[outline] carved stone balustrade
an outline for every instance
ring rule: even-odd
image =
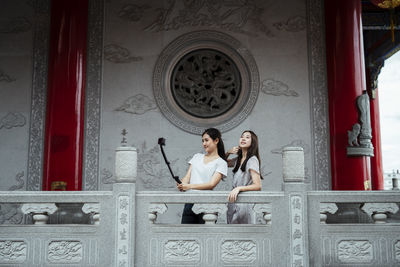
[[[226,213],[227,209],[227,208],[226,204],[194,204],[193,208],[192,206],[192,211],[196,214],[198,214],[203,213],[203,217],[202,217],[205,222],[205,224],[215,224],[218,218],[218,215]]]
[[[157,214],[164,214],[167,210],[168,208],[166,204],[160,203],[153,203],[149,205],[149,210],[148,215],[149,221],[153,224],[154,224],[157,218]]]
[[[23,214],[33,214],[33,216],[32,217],[35,225],[43,225],[47,223],[49,213],[50,214],[52,214],[58,210],[57,206],[53,203],[27,203],[22,205],[21,210]]]
[[[271,209],[271,204],[255,204],[253,208],[253,210],[257,213],[261,213],[263,214],[263,218],[267,225],[270,225],[271,223],[272,218]]]
[[[100,204],[98,203],[85,203],[82,208],[82,211],[86,214],[91,214],[93,221],[93,222],[95,225],[99,225],[100,221]]]
[[[334,203],[320,203],[320,223],[322,224],[326,224],[327,217],[327,213],[333,214],[337,212],[338,208],[336,204]]]
[[[397,204],[395,203],[365,203],[362,207],[361,209],[370,216],[372,216],[372,220],[373,219],[375,224],[382,224],[386,223],[387,215],[387,213],[391,213],[393,214],[397,212],[398,212],[399,208]]]

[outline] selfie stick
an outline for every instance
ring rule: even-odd
[[[167,159],[165,153],[163,149],[163,147],[165,144],[165,138],[162,138],[162,137],[158,139],[158,143],[160,146],[161,151],[166,164],[167,164],[169,170],[173,179],[179,184],[181,184],[182,183],[179,178],[179,177],[174,175],[172,170],[170,166],[170,162]]]

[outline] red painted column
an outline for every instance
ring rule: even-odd
[[[366,88],[365,83],[364,60],[361,17],[361,1],[357,0],[325,0],[326,43],[327,70],[328,78],[329,104],[330,134],[331,166],[332,174],[332,190],[364,190],[368,188],[370,184],[370,157],[348,157],[346,153],[346,149],[348,142],[347,131],[351,129],[353,124],[358,122],[358,112],[356,104],[356,99]]]
[[[44,160],[43,183],[43,190],[50,190],[52,182],[66,182],[66,190],[82,190],[82,159],[84,124],[84,103],[86,60],[86,55],[88,8],[88,0],[53,0],[51,4],[51,23],[48,80]]]
[[[378,90],[376,87],[373,94],[372,91],[370,77],[370,71],[368,67],[366,70],[367,84],[369,95],[374,97],[370,97],[370,110],[371,118],[372,138],[371,142],[372,142],[374,149],[374,157],[371,158],[371,170],[372,190],[384,190],[383,170],[382,157],[381,142],[380,123],[379,100],[379,95]]]

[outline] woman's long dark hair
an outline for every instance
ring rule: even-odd
[[[219,130],[215,128],[207,128],[202,134],[203,137],[206,133],[207,134],[212,138],[210,139],[214,140],[218,139],[219,141],[217,145],[217,148],[218,154],[222,159],[226,161],[226,158],[224,145],[221,134]]]
[[[257,135],[252,131],[248,130],[247,130],[242,133],[242,135],[247,132],[250,133],[251,137],[251,144],[247,151],[247,153],[246,158],[241,166],[240,166],[243,155],[241,149],[239,149],[238,154],[238,158],[237,158],[235,166],[233,170],[233,174],[234,173],[238,172],[239,166],[243,173],[244,171],[245,173],[247,163],[249,159],[253,156],[256,156],[259,162],[259,168],[261,173],[261,162],[259,154],[258,139]],[[260,176],[262,180],[263,178],[260,172]]]

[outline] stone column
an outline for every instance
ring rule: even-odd
[[[366,156],[347,156],[346,151],[348,143],[348,132],[359,119],[356,104],[356,98],[361,95],[366,88],[361,16],[361,1],[357,0],[325,0],[326,44],[327,69],[328,81],[329,107],[330,143],[332,181],[332,190],[369,190],[371,186],[370,158]]]

